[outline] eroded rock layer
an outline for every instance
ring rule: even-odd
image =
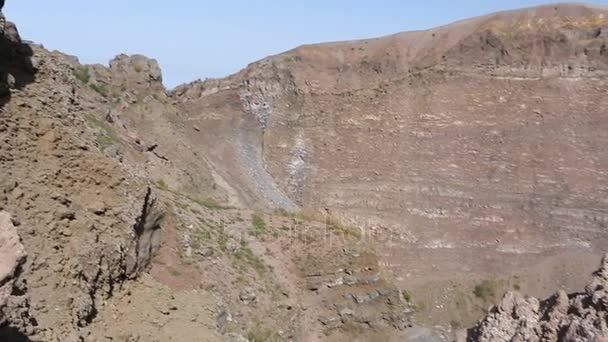
[[[178,87],[172,94],[191,123],[204,129],[197,141],[211,148],[207,158],[237,191],[242,202],[250,206],[316,210],[361,229],[362,233],[378,243],[383,262],[403,287],[412,288],[422,297],[430,284],[471,281],[486,278],[524,276],[530,265],[548,264],[542,278],[569,287],[582,286],[583,275],[590,270],[559,259],[591,260],[608,247],[607,223],[608,155],[604,151],[607,140],[608,11],[604,8],[578,4],[559,4],[491,14],[424,31],[401,33],[376,39],[308,45],[250,64],[242,71],[225,79],[200,81]],[[542,287],[535,285],[534,293],[542,296]],[[460,319],[455,314],[442,320]],[[453,307],[462,301],[452,298]]]

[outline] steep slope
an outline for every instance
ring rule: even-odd
[[[450,310],[429,309],[444,322],[464,317],[460,314],[447,314],[463,301],[455,297],[433,304],[434,298],[448,296],[453,281],[467,288],[484,279],[521,277],[528,290],[543,295],[545,283],[579,286],[587,270],[558,259],[590,261],[606,248],[608,161],[603,149],[608,139],[606,114],[606,73],[608,69],[608,14],[607,9],[577,4],[565,4],[497,13],[425,31],[402,33],[377,39],[303,46],[280,55],[266,58],[225,79],[200,81],[179,87],[172,93],[192,123],[205,130],[201,141],[210,148],[209,158],[241,193],[244,204],[318,210],[354,226],[378,242],[386,265],[404,288],[413,288],[416,297],[424,297],[431,282],[437,291],[425,299],[429,308],[448,306]],[[540,285],[528,279],[529,265],[543,265],[546,270]]]
[[[134,176],[129,168],[100,153],[101,142],[96,121],[90,112],[96,110],[93,91],[82,86],[73,74],[74,59],[58,53],[50,53],[38,46],[23,44],[16,40],[11,48],[3,50],[2,67],[8,73],[10,96],[1,108],[0,123],[0,162],[1,186],[0,207],[3,217],[9,217],[27,252],[27,259],[19,263],[15,279],[8,283],[10,296],[1,309],[0,338],[5,339],[29,339],[43,341],[75,341],[85,339],[97,315],[109,300],[126,286],[127,279],[135,277],[149,267],[150,257],[145,251],[154,250],[160,212],[144,179]]]

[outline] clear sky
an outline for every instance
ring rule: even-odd
[[[260,0],[225,0],[221,1],[187,0],[8,0],[4,11],[9,20],[16,22],[23,38],[41,43],[48,48],[55,49],[78,56],[83,63],[106,63],[118,53],[139,53],[155,58],[160,62],[166,86],[170,87],[199,78],[219,77],[234,73],[253,61],[308,43],[374,37],[409,30],[423,29],[449,23],[456,20],[502,10],[551,3],[543,0],[374,0],[302,0],[298,1]],[[592,0],[595,5],[608,5],[608,0]]]

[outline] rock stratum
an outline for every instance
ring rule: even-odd
[[[239,193],[242,203],[300,210],[318,210],[359,229],[379,242],[382,261],[401,285],[425,296],[431,283],[445,289],[454,280],[520,276],[533,265],[539,265],[542,280],[577,287],[591,269],[574,266],[573,257],[587,266],[606,249],[608,158],[603,152],[606,141],[608,14],[606,8],[577,4],[558,4],[492,14],[424,31],[408,32],[367,40],[307,45],[251,64],[240,72],[225,79],[200,81],[176,88],[172,94],[189,120],[199,127],[212,127],[201,140],[205,146],[213,146],[208,158]],[[441,290],[430,297],[451,296],[450,304],[455,310],[460,300]],[[462,315],[443,313],[443,320],[461,319]],[[543,285],[531,285],[540,296]]]
[[[487,307],[509,293],[469,335],[470,340],[583,340],[603,336],[602,269],[584,294],[565,294],[581,287],[599,256],[608,249],[608,154],[604,152],[608,139],[608,9],[580,4],[561,4],[496,13],[424,31],[400,33],[375,39],[308,45],[259,61],[226,78],[192,82],[167,91],[158,62],[141,55],[119,55],[107,65],[82,65],[77,58],[21,40],[15,25],[8,22],[0,49],[0,341],[190,341],[194,335],[208,341],[447,341],[485,315]],[[542,302],[509,291],[514,289],[543,299],[557,287],[566,291]]]

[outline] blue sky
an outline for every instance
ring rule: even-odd
[[[166,86],[170,87],[199,78],[224,76],[237,71],[253,61],[308,43],[374,37],[409,30],[423,29],[449,23],[456,20],[500,10],[544,4],[552,1],[527,0],[492,1],[488,0],[432,0],[420,1],[398,0],[309,0],[305,1],[237,0],[211,1],[195,0],[8,0],[5,9],[6,16],[17,24],[23,38],[38,42],[51,49],[56,49],[79,57],[82,63],[106,63],[118,53],[141,53],[160,61]],[[608,0],[595,0],[595,5],[608,5]]]

